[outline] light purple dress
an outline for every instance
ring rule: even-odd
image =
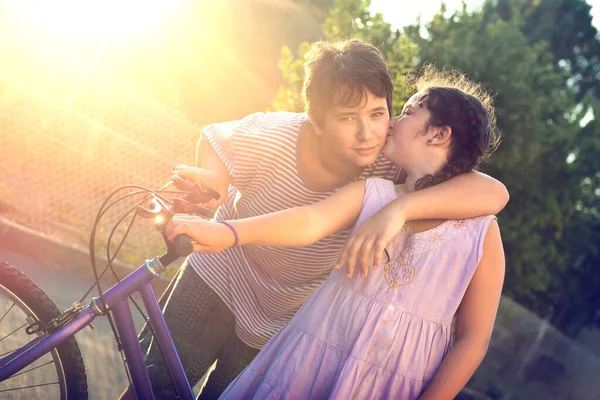
[[[451,348],[453,318],[482,255],[484,238],[493,215],[460,221],[449,220],[430,230],[413,234],[404,229],[388,247],[389,261],[385,256],[381,266],[364,278],[357,274],[351,279],[345,278],[345,269],[335,270],[300,309],[291,322],[275,335],[247,368],[228,387],[221,399],[406,399],[415,399],[430,382],[444,357]],[[356,225],[359,225],[396,197],[393,182],[371,177],[367,181],[363,208]]]

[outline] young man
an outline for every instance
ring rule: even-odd
[[[393,90],[390,74],[379,51],[371,45],[355,40],[337,44],[321,42],[314,45],[305,66],[306,74],[304,86],[307,113],[256,113],[238,121],[210,125],[203,130],[198,149],[197,167],[177,166],[176,173],[192,180],[201,180],[221,194],[221,202],[213,201],[204,205],[218,209],[215,219],[219,221],[250,217],[319,201],[349,182],[371,176],[398,179],[402,173],[380,155],[388,132]],[[305,248],[234,247],[217,254],[193,253],[183,266],[170,291],[163,296],[165,318],[191,384],[195,384],[217,359],[217,364],[199,398],[216,399],[272,336],[288,322],[304,302],[328,276],[337,261],[348,235],[346,230]],[[468,173],[395,202],[375,216],[370,230],[354,237],[345,253],[353,263],[358,254],[364,264],[363,255],[380,250],[381,242],[394,233],[398,215],[407,219],[446,218],[463,218],[499,213],[509,199],[502,183],[482,174]],[[147,352],[147,362],[156,395],[161,398],[174,398],[173,389],[159,352],[146,332],[142,332],[142,346]]]

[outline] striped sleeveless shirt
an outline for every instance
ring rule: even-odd
[[[200,276],[221,298],[236,316],[236,332],[241,340],[249,346],[259,349],[293,317],[300,307],[328,277],[348,236],[348,230],[327,237],[310,246],[291,248],[263,246],[243,246],[231,248],[216,254],[193,253],[190,257],[191,265]],[[231,181],[227,198],[215,215],[215,221],[253,217],[285,209],[315,203],[331,195],[333,191],[313,191],[305,185],[298,173],[296,163],[296,148],[298,136],[307,117],[305,113],[275,112],[252,114],[241,120],[209,125],[203,129],[202,134],[228,169]],[[359,179],[375,176],[395,180],[399,174],[399,168],[380,156],[375,164],[367,168]]]

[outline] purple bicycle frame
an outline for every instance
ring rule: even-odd
[[[169,253],[150,260],[105,292],[103,296],[108,310],[113,316],[122,345],[134,390],[138,398],[154,398],[147,369],[139,346],[135,326],[127,298],[134,292],[139,292],[141,296],[148,315],[148,322],[153,329],[175,387],[181,399],[194,399],[192,390],[184,371],[156,297],[150,285],[151,281],[167,268],[164,268],[177,257]],[[106,310],[99,298],[94,298],[90,304],[78,313],[76,317],[52,334],[38,337],[16,351],[0,359],[0,381],[7,379],[59,345],[87,326],[98,316],[105,315]]]

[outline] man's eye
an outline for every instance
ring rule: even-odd
[[[340,121],[347,122],[351,121],[355,118],[354,117],[348,116],[349,117],[344,117],[340,118]]]
[[[372,115],[374,118],[378,118],[383,116],[385,114],[382,112],[376,112]]]

